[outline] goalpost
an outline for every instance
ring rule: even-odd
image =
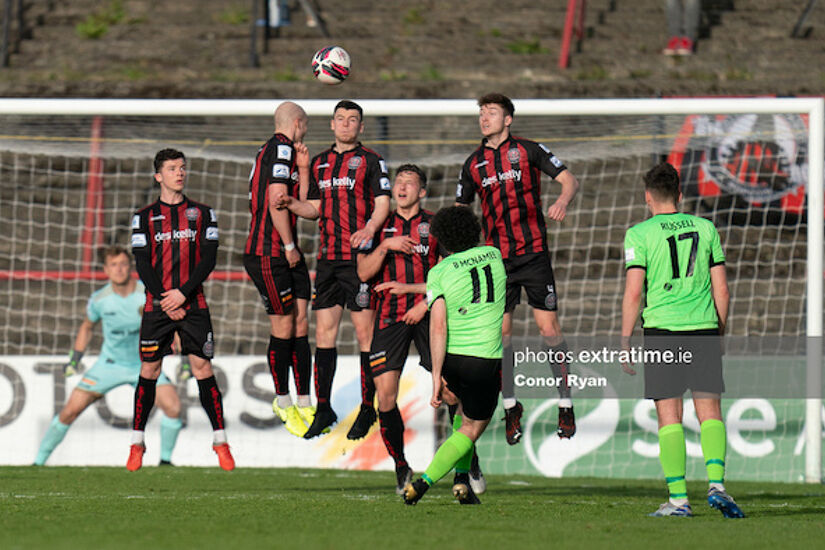
[[[716,98],[712,99],[647,99],[515,100],[514,134],[546,143],[579,178],[583,188],[562,226],[550,226],[548,233],[560,295],[560,321],[566,334],[603,335],[616,333],[623,266],[617,250],[626,227],[645,218],[640,189],[641,176],[657,158],[676,158],[699,179],[687,183],[686,208],[724,221],[723,247],[733,249],[731,330],[738,336],[805,336],[807,375],[804,414],[804,479],[809,482],[821,482],[822,403],[821,396],[823,277],[823,161],[825,118],[822,98]],[[3,324],[2,356],[65,354],[89,293],[101,282],[92,251],[101,245],[125,240],[128,216],[151,197],[150,175],[153,152],[165,146],[181,148],[189,157],[191,196],[213,205],[219,212],[222,240],[218,268],[207,286],[221,354],[259,354],[266,325],[255,294],[240,266],[239,255],[248,224],[245,183],[256,147],[271,134],[271,115],[280,100],[7,99],[0,100],[0,173],[3,177],[0,226],[6,242],[0,246],[0,314]],[[434,210],[451,202],[461,162],[479,143],[474,100],[360,100],[368,129],[363,141],[383,154],[391,168],[412,160],[426,168],[431,182],[426,208]],[[310,154],[326,148],[332,140],[328,124],[335,100],[296,100],[310,115]],[[764,165],[751,171],[755,195],[747,197],[714,181],[712,155],[729,154],[716,164]],[[309,258],[314,253],[315,224],[301,222],[301,244]],[[531,320],[524,304],[516,311],[515,334],[529,335]],[[772,174],[766,188],[761,185],[770,154],[782,183]],[[788,167],[788,152],[794,139],[803,163]],[[353,353],[351,327],[341,333],[342,348]],[[799,177],[806,181],[807,196],[793,193]],[[559,191],[546,184],[543,193],[546,205]],[[798,117],[783,123],[778,116]]]

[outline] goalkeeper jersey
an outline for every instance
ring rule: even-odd
[[[110,283],[92,294],[87,304],[86,313],[88,319],[96,323],[100,321],[102,326],[103,340],[100,353],[101,359],[107,359],[116,364],[127,367],[140,367],[141,361],[139,350],[139,335],[142,316],[142,310],[145,300],[145,290],[142,283],[137,282],[134,291],[124,298],[113,290]]]
[[[427,280],[427,296],[429,307],[440,298],[444,298],[447,315],[447,352],[451,354],[493,359],[502,358],[502,325],[506,294],[506,274],[500,250],[489,246],[480,246],[450,255],[428,271]]]
[[[647,328],[656,328],[674,331],[683,331],[718,328],[718,319],[711,291],[710,268],[725,262],[718,232],[710,221],[696,216],[680,213],[657,215],[630,228],[626,233],[624,246],[626,269],[639,268],[645,269],[645,301],[642,313],[642,327]]]

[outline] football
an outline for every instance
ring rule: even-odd
[[[328,46],[317,51],[312,58],[312,69],[315,76],[320,82],[333,85],[342,83],[350,74],[351,59],[347,51],[338,46]]]

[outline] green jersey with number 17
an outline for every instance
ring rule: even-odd
[[[502,323],[505,305],[506,283],[506,274],[500,250],[489,246],[479,246],[446,257],[428,272],[427,283],[427,296],[429,307],[439,298],[444,298],[447,315],[447,352],[451,354],[493,359],[502,358]]]
[[[683,331],[718,328],[718,319],[711,291],[710,268],[725,262],[719,235],[712,223],[704,218],[682,213],[658,214],[630,228],[626,233],[624,246],[626,268],[645,268],[645,302],[642,313],[642,327],[675,331]]]

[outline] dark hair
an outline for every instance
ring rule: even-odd
[[[358,104],[353,101],[349,100],[340,100],[336,105],[333,111],[333,117],[336,111],[340,109],[349,110],[356,110],[359,114],[359,118],[363,120],[363,109]]]
[[[678,205],[680,192],[680,181],[678,172],[670,163],[663,162],[649,170],[644,176],[645,190],[650,192],[657,201],[671,201]]]
[[[184,153],[175,149],[167,148],[157,152],[154,158],[154,165],[155,173],[160,173],[162,167],[165,161],[170,160],[183,159],[185,162],[185,157]]]
[[[397,168],[396,176],[402,173],[407,172],[413,173],[417,175],[419,180],[420,186],[422,189],[426,189],[427,183],[427,177],[424,171],[418,166],[414,164],[404,164]]]
[[[495,104],[501,106],[504,110],[506,114],[512,117],[514,114],[514,106],[510,98],[500,93],[488,93],[478,99],[478,106],[480,107],[491,104]]]
[[[453,206],[440,209],[433,218],[430,227],[430,232],[448,252],[453,253],[465,251],[478,245],[481,229],[478,219],[469,207],[463,206]]]
[[[128,257],[130,264],[133,258],[131,253],[129,249],[119,244],[111,245],[101,249],[99,252],[101,260],[105,265],[107,258],[115,257],[124,254]]]

